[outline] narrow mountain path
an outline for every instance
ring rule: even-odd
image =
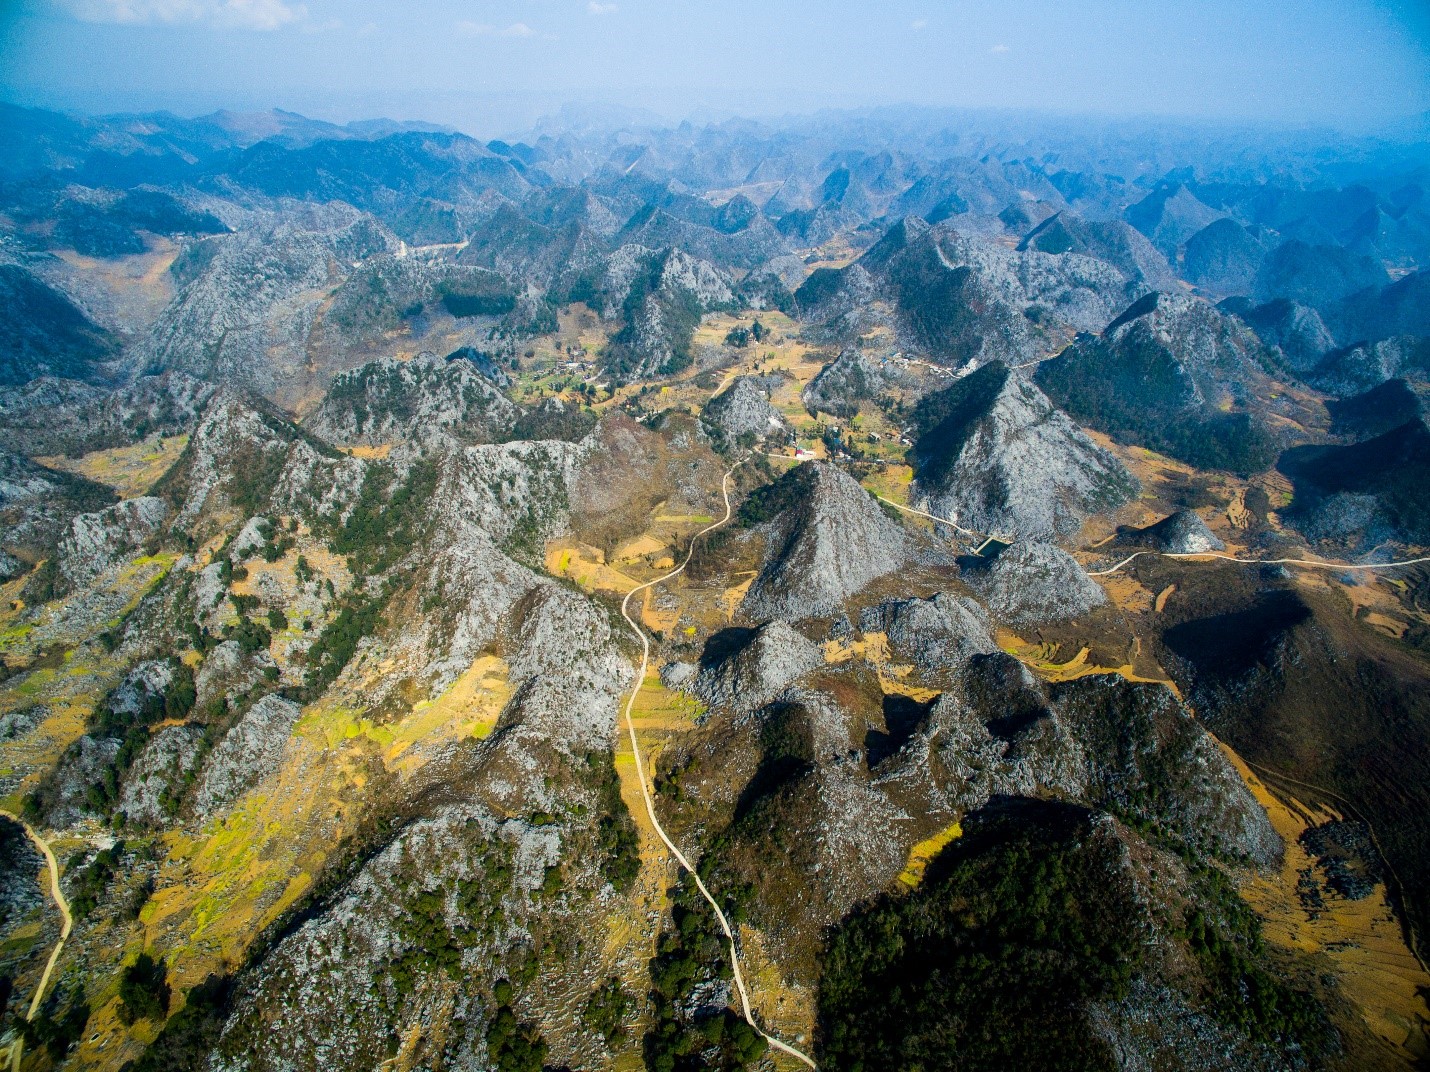
[[[60,936],[53,949],[26,1014],[26,1022],[32,1022],[38,1014],[50,981],[65,943],[71,932],[73,921],[69,904],[63,893],[60,883],[60,870],[55,856],[49,844],[22,818],[6,810],[0,809],[0,814],[22,826],[28,837],[42,853],[48,866],[51,895],[59,908],[62,918],[62,928]],[[10,1055],[9,1072],[19,1072],[23,1051],[24,1040],[22,1035],[13,1044]]]
[[[743,1019],[774,1048],[795,1058],[812,1069],[816,1068],[814,1061],[804,1053],[765,1032],[754,1017],[747,988],[743,976],[734,933],[725,914],[687,858],[676,845],[659,822],[650,790],[632,716],[640,685],[645,679],[648,669],[650,650],[649,638],[629,612],[632,597],[676,577],[687,568],[700,538],[728,524],[733,515],[730,493],[730,480],[740,462],[724,473],[722,489],[725,507],[725,516],[692,536],[684,561],[674,569],[629,591],[621,604],[622,616],[640,641],[642,649],[639,671],[624,710],[624,720],[632,749],[637,780],[650,821],[662,841],[681,866],[691,875],[701,894],[713,910],[728,942],[734,982],[741,1001]]]

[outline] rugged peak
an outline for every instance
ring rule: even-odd
[[[1279,354],[1286,365],[1298,373],[1304,373],[1313,368],[1322,357],[1335,348],[1335,341],[1320,315],[1314,309],[1289,299],[1276,299],[1261,305],[1229,306],[1223,309],[1238,316],[1250,326],[1266,346]]]
[[[73,519],[59,546],[58,559],[60,570],[72,586],[78,587],[91,581],[112,566],[128,557],[159,532],[167,515],[167,504],[160,498],[142,497],[121,502],[98,512],[79,515]]]
[[[253,403],[232,388],[219,388],[200,415],[183,456],[154,489],[176,507],[175,525],[196,535],[207,535],[237,517],[248,518],[268,508],[312,514],[330,512],[356,495],[361,485],[362,461],[344,457],[261,403]]]
[[[755,377],[737,377],[728,388],[709,402],[703,412],[703,417],[729,440],[735,440],[744,435],[752,435],[759,439],[788,429],[781,414],[770,402],[768,393]]]
[[[834,362],[824,366],[802,393],[801,399],[811,411],[821,411],[846,419],[858,414],[860,401],[876,397],[886,384],[886,377],[859,349],[845,348]]]
[[[1100,337],[1080,336],[1056,358],[1041,363],[1035,374],[1036,383],[1075,418],[1123,441],[1143,444],[1198,466],[1250,473],[1265,467],[1276,454],[1276,442],[1262,414],[1276,392],[1263,369],[1271,360],[1256,335],[1241,320],[1225,315],[1205,301],[1184,294],[1153,293],[1140,298],[1109,324]]]
[[[333,443],[376,445],[387,442],[412,442],[429,445],[490,442],[508,432],[521,413],[469,360],[445,360],[427,351],[406,362],[385,357],[336,376],[318,409],[304,422],[310,430]]]
[[[900,526],[885,515],[876,502],[853,478],[829,463],[809,463],[796,468],[762,491],[780,510],[768,523],[770,553],[740,607],[742,614],[755,619],[782,618],[792,620],[837,613],[845,600],[876,578],[897,569],[907,558],[906,536]]]
[[[760,706],[772,699],[785,687],[824,662],[819,649],[785,621],[773,620],[754,630],[734,629],[717,634],[707,644],[700,669],[689,689],[710,706],[727,706],[740,710],[749,710]]]
[[[1225,544],[1213,534],[1199,514],[1189,510],[1180,510],[1151,525],[1137,531],[1137,535],[1161,551],[1177,554],[1187,554],[1225,550]]]
[[[891,226],[876,244],[861,257],[859,263],[872,272],[878,272],[888,265],[893,258],[915,244],[921,238],[933,229],[927,221],[918,216],[910,215],[903,218]]]
[[[913,418],[919,435],[915,448],[916,493],[931,511],[980,532],[1009,531],[1040,538],[1067,537],[1075,533],[1087,515],[1116,507],[1133,495],[1137,482],[1111,454],[1096,445],[1033,385],[996,361],[962,378],[946,389],[922,399]]]
[[[1071,556],[1054,546],[1029,540],[1020,540],[990,559],[964,558],[964,579],[997,618],[1017,626],[1035,625],[1078,617],[1107,602],[1107,597],[1099,585],[1089,577]]]

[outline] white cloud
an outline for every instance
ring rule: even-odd
[[[216,27],[272,31],[307,19],[307,9],[301,4],[291,4],[283,0],[61,0],[63,6],[78,19],[89,22],[128,24],[173,24],[188,23],[205,24]]]
[[[1005,44],[997,44],[990,48],[989,52],[996,55],[1010,52],[1010,47]]]
[[[910,25],[913,30],[924,30],[928,25],[928,20],[924,19],[916,19]]]
[[[617,3],[602,3],[597,0],[589,0],[587,7],[589,13],[596,16],[614,13],[619,9]]]
[[[532,37],[536,32],[527,24],[519,22],[502,28],[489,24],[470,21],[462,21],[457,24],[457,31],[466,36]]]

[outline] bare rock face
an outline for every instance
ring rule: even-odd
[[[788,430],[781,413],[770,403],[768,394],[754,378],[738,376],[728,388],[709,402],[703,412],[704,419],[715,427],[729,440],[733,441],[744,435],[751,435],[759,439]]]
[[[707,650],[708,663],[702,666],[689,689],[710,706],[727,706],[740,710],[752,709],[770,700],[786,686],[824,662],[819,649],[785,621],[774,620],[736,639],[740,646],[729,652]]]
[[[71,584],[77,587],[89,582],[109,568],[131,555],[160,530],[168,514],[167,504],[160,498],[142,497],[121,502],[96,513],[84,514],[75,517],[57,549],[60,569]]]
[[[126,773],[117,806],[129,822],[155,826],[163,824],[176,809],[183,777],[192,770],[200,757],[203,734],[201,727],[190,725],[166,726],[154,734]]]
[[[1288,367],[1301,374],[1311,370],[1324,355],[1336,348],[1335,341],[1317,310],[1288,299],[1277,299],[1254,307],[1247,301],[1241,300],[1224,303],[1218,307],[1233,312],[1251,326],[1263,343],[1279,356]]]
[[[1051,687],[1038,681],[1025,666],[1002,652],[973,656],[958,680],[943,694],[902,750],[878,769],[878,783],[903,794],[921,785],[924,800],[965,811],[980,807],[995,796],[1036,796],[1052,792],[1093,805],[1156,818],[1192,841],[1266,866],[1278,861],[1283,848],[1266,815],[1215,742],[1166,686],[1129,682],[1115,675],[1091,676]]]
[[[309,429],[329,442],[345,444],[419,443],[430,447],[494,441],[511,429],[520,412],[471,362],[464,359],[446,360],[425,352],[407,362],[384,358],[336,376],[320,406],[305,423]]]
[[[1181,510],[1140,531],[1141,535],[1152,542],[1157,549],[1168,553],[1185,554],[1225,550],[1225,544],[1213,534],[1201,517],[1192,510]]]
[[[1200,839],[1222,851],[1240,855],[1266,867],[1281,858],[1282,844],[1261,807],[1215,741],[1168,688],[1158,684],[1129,682],[1115,675],[1094,675],[1050,688],[1050,702],[1083,748],[1087,797],[1103,806],[1114,805],[1125,810],[1154,807],[1162,820],[1194,841]]]
[[[875,579],[900,567],[907,560],[907,537],[901,528],[884,514],[876,502],[850,475],[827,463],[807,463],[786,474],[779,483],[791,502],[769,524],[771,554],[740,605],[741,614],[757,620],[777,618],[792,620],[836,613],[844,601]]]
[[[344,513],[361,489],[366,466],[362,460],[343,455],[267,409],[256,406],[231,389],[216,391],[197,423],[184,456],[155,489],[176,506],[175,526],[206,537],[234,515],[250,516],[266,505],[271,512],[308,515]]]
[[[550,582],[539,585],[529,597],[510,663],[510,676],[518,691],[504,718],[504,724],[521,726],[527,733],[535,733],[561,749],[586,750],[606,748],[615,728],[619,694],[627,685],[631,670],[617,650],[610,620],[589,600]]]
[[[887,384],[887,377],[858,350],[853,348],[842,351],[835,361],[825,366],[803,391],[801,397],[807,407],[846,419],[858,414],[860,401],[875,398]]]
[[[1280,397],[1265,370],[1273,359],[1250,327],[1206,302],[1181,293],[1150,293],[1130,306],[1099,336],[1081,335],[1057,357],[1040,363],[1034,376],[1039,386],[1074,418],[1121,441],[1147,446],[1199,467],[1251,473],[1267,466],[1278,452],[1278,440],[1264,414]]]
[[[49,469],[20,454],[0,449],[0,543],[18,557],[31,560],[50,557],[56,544],[66,533],[70,523],[77,515],[101,510],[115,502],[111,489],[71,474]]]
[[[374,218],[338,201],[324,205],[307,205],[243,232],[210,238],[187,249],[170,269],[180,290],[135,348],[134,358],[140,366],[182,370],[214,382],[238,384],[269,392],[285,385],[281,366],[305,366],[309,336],[327,291],[342,280],[354,262],[398,248],[398,240]]]
[[[859,624],[862,633],[881,632],[886,634],[891,652],[897,661],[910,663],[936,678],[957,675],[974,655],[991,653],[999,650],[990,633],[987,612],[972,599],[947,593],[940,593],[930,599],[914,599],[890,601],[864,611]]]
[[[1137,230],[1121,220],[1093,221],[1064,210],[1049,216],[1023,238],[1018,247],[1019,251],[1032,251],[1050,254],[1074,254],[1096,258],[1115,266],[1130,280],[1158,288],[1173,285],[1174,277],[1166,258]]]
[[[121,743],[118,739],[83,735],[66,750],[43,789],[42,811],[45,824],[53,828],[66,828],[87,813],[89,789],[103,781],[104,776],[114,765]]]
[[[75,381],[45,377],[17,387],[0,387],[0,448],[17,450],[30,455],[74,454],[132,443],[153,434],[172,435],[189,429],[216,387],[177,371],[159,375],[140,377],[128,386],[109,392]]]
[[[966,567],[962,577],[987,606],[994,617],[1014,625],[1030,625],[1076,618],[1107,602],[1107,597],[1101,588],[1069,554],[1051,545],[1020,540],[988,560],[962,560]]]
[[[613,318],[624,309],[627,325],[613,338],[606,359],[610,372],[623,382],[665,369],[670,370],[689,362],[690,339],[702,313],[734,306],[734,283],[715,266],[674,248],[657,253],[640,245],[626,245],[610,257],[602,285],[604,317]]]
[[[946,389],[921,401],[914,417],[920,433],[916,446],[916,499],[929,511],[981,532],[1009,532],[1036,540],[1073,536],[1088,515],[1114,508],[1131,499],[1138,484],[1116,458],[1093,442],[1037,388],[997,362],[973,372]]]
[[[1430,340],[1421,337],[1397,336],[1370,343],[1360,343],[1326,354],[1306,375],[1306,380],[1318,389],[1344,397],[1361,393],[1393,378],[1399,377],[1423,383],[1430,379]]]
[[[277,769],[290,733],[302,710],[295,704],[275,695],[262,698],[249,709],[211,751],[196,785],[193,800],[195,812],[201,816],[208,816],[239,797],[247,789]]]

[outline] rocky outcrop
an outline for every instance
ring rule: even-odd
[[[824,663],[820,650],[785,621],[776,620],[736,637],[725,637],[720,634],[708,644],[698,672],[687,687],[710,707],[723,706],[738,710],[748,710],[762,705],[775,697],[780,691],[812,669]],[[738,644],[733,650],[722,650],[729,644]]]
[[[1424,383],[1430,381],[1430,339],[1411,336],[1398,336],[1371,343],[1362,343],[1328,353],[1305,375],[1306,381],[1321,390],[1344,397],[1366,391],[1392,378],[1399,377]]]
[[[973,657],[999,650],[990,633],[987,613],[979,604],[968,598],[940,592],[932,598],[889,601],[862,612],[858,628],[865,634],[881,632],[886,635],[891,653],[898,663],[911,663],[933,680],[944,681],[955,679]]]
[[[1126,537],[1127,542],[1148,544],[1159,551],[1178,554],[1189,554],[1210,551],[1225,551],[1225,545],[1208,527],[1200,515],[1190,510],[1181,510],[1149,526],[1135,530]]]
[[[915,411],[915,485],[912,499],[931,512],[979,532],[1012,532],[1028,538],[1052,539],[1074,535],[1088,515],[1119,507],[1136,493],[1136,481],[1110,453],[1095,444],[1036,388],[1001,364],[990,364],[968,375],[941,392],[923,398]]]
[[[1288,299],[1277,299],[1255,307],[1243,298],[1222,303],[1219,307],[1238,316],[1251,326],[1263,343],[1290,369],[1298,373],[1305,373],[1314,368],[1323,356],[1335,348],[1335,341],[1319,314],[1312,308]]]
[[[771,403],[767,392],[754,377],[737,377],[726,390],[711,399],[702,412],[702,417],[729,441],[733,442],[746,435],[759,439],[789,430],[782,415]]]
[[[102,510],[115,501],[112,489],[71,474],[46,468],[21,455],[0,449],[0,544],[24,559],[50,558],[75,516]]]
[[[78,587],[88,583],[114,565],[126,559],[160,531],[168,514],[167,504],[160,498],[142,497],[121,502],[96,513],[82,514],[73,519],[57,550],[59,567],[71,586]]]
[[[1174,276],[1166,258],[1142,234],[1125,222],[1117,220],[1092,221],[1066,210],[1051,215],[1023,238],[1017,249],[1053,254],[1069,253],[1095,258],[1113,265],[1130,281],[1161,289],[1172,285]]]
[[[304,205],[238,233],[210,238],[187,248],[172,267],[179,292],[135,348],[134,360],[140,367],[183,370],[201,378],[253,388],[270,395],[292,385],[290,368],[306,366],[308,338],[321,303],[357,260],[397,249],[398,239],[374,219],[343,203]]]
[[[235,517],[250,517],[266,506],[277,514],[295,514],[315,519],[319,515],[343,514],[362,489],[365,462],[339,453],[285,419],[225,388],[215,394],[203,411],[182,457],[153,490],[175,507],[174,524],[182,530],[208,535]]]
[[[871,326],[869,303],[880,298],[894,307],[893,325],[903,346],[939,364],[954,368],[996,361],[1017,364],[1032,362],[1056,347],[1073,330],[1096,331],[1147,288],[1107,262],[1076,253],[1049,254],[1030,249],[1019,252],[991,242],[965,236],[947,226],[931,227],[919,219],[906,219],[894,225],[858,262],[844,269],[815,271],[795,295],[803,314],[820,322],[819,335],[848,342]]]
[[[874,499],[851,477],[828,463],[808,463],[793,470],[778,481],[779,496],[788,502],[766,526],[770,543],[765,563],[739,607],[742,615],[757,620],[777,618],[793,620],[836,613],[845,601],[875,579],[897,569],[908,558],[907,538],[903,530],[883,513]]]
[[[703,313],[734,307],[734,283],[716,267],[675,249],[656,253],[644,247],[633,245],[619,248],[610,259],[602,284],[603,314],[609,318],[622,314],[626,324],[613,338],[604,358],[608,369],[620,382],[677,371],[690,363],[692,335]]]
[[[165,727],[153,735],[125,774],[117,806],[128,822],[151,826],[162,826],[177,812],[184,788],[184,781],[200,760],[205,737],[203,728],[195,725],[174,725]]]
[[[1051,545],[1022,539],[988,559],[965,558],[962,576],[995,618],[1019,626],[1034,625],[1079,617],[1108,602],[1101,588],[1069,554]]]
[[[154,376],[143,376],[119,390],[106,392],[76,381],[41,378],[20,387],[0,388],[0,448],[13,449],[33,456],[66,454],[75,455],[134,443],[153,435],[175,435],[189,431],[215,390],[215,386],[176,371]]]
[[[301,713],[298,705],[275,695],[262,698],[246,711],[210,752],[196,783],[193,796],[193,808],[199,817],[208,817],[236,799],[277,769],[280,763],[290,734]]]
[[[836,360],[824,366],[803,391],[801,397],[806,407],[813,412],[823,412],[845,419],[855,416],[859,411],[861,402],[874,399],[885,389],[890,378],[857,349],[850,348],[842,351]]]
[[[385,443],[418,443],[432,448],[495,441],[506,435],[521,413],[472,363],[464,359],[445,360],[427,351],[407,361],[384,358],[336,376],[320,405],[304,422],[307,429],[334,444],[374,446]]]
[[[1261,411],[1275,392],[1263,368],[1270,359],[1256,335],[1240,320],[1225,316],[1206,302],[1181,294],[1151,294],[1133,304],[1099,336],[1080,336],[1058,357],[1040,364],[1035,374],[1036,383],[1075,419],[1123,441],[1149,446],[1197,466],[1248,472],[1266,467],[1275,456],[1277,444]]]

